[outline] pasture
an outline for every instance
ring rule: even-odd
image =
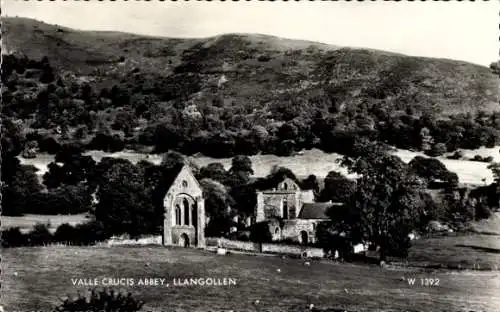
[[[255,177],[260,177],[267,176],[274,165],[288,167],[298,176],[305,177],[313,173],[320,178],[325,177],[330,170],[338,171],[347,176],[347,170],[336,162],[341,156],[337,154],[328,154],[316,149],[304,151],[303,155],[298,155],[285,157],[281,157],[273,155],[258,155],[250,156],[253,166]],[[437,157],[449,170],[456,173],[462,183],[481,185],[485,183],[491,183],[493,178],[490,170],[487,169],[488,163],[478,162],[466,160],[453,160],[442,157]],[[156,164],[161,162],[161,155],[140,153],[131,151],[124,151],[113,153],[108,153],[100,151],[89,151],[84,153],[93,157],[97,162],[104,157],[114,157],[127,159],[136,164],[139,160],[147,160]],[[54,155],[40,154],[35,158],[29,159],[19,158],[23,164],[29,164],[33,165],[39,169],[38,174],[43,175],[47,170],[48,164],[53,161]],[[225,158],[219,159],[203,156],[193,156],[189,158],[199,166],[205,166],[210,163],[215,162],[222,163],[227,170],[231,165],[231,158]],[[484,156],[493,156],[495,161],[500,161],[500,153],[498,153],[498,147],[488,149],[484,148],[479,150],[469,151],[464,151],[465,157],[471,157],[477,154]],[[403,150],[397,150],[394,154],[400,157],[403,161],[408,162],[418,155],[424,156],[422,153]]]
[[[237,254],[222,256],[200,250],[158,247],[55,247],[46,247],[5,249],[3,253],[2,280],[3,306],[6,311],[21,310],[49,310],[65,295],[85,291],[89,286],[73,286],[72,279],[132,278],[136,281],[140,278],[166,278],[171,286],[122,286],[124,290],[130,291],[147,302],[144,311],[284,311],[305,311],[307,306],[312,303],[319,308],[336,307],[362,311],[422,311],[431,312],[481,311],[496,312],[500,303],[500,272],[449,272],[441,271],[429,272],[405,269],[382,269],[378,267],[317,262],[312,261],[310,266],[305,266],[302,260],[284,259],[277,257],[262,257]],[[227,286],[174,286],[172,279],[190,277],[234,278],[238,284]],[[426,287],[421,285],[420,278],[439,279],[439,285]],[[416,278],[416,285],[410,286],[404,278]],[[253,304],[256,300],[260,301],[257,307]]]

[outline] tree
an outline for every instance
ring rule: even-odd
[[[458,182],[458,176],[449,171],[443,163],[437,159],[433,158],[429,158],[421,156],[415,156],[408,164],[410,172],[416,175],[425,179],[427,183],[432,182],[435,180],[441,180],[445,182],[448,182],[450,186],[455,186]]]
[[[500,198],[500,163],[492,163],[486,167],[492,171],[492,173],[494,181],[493,185],[494,185],[496,193],[496,197],[499,198]],[[497,202],[497,207],[500,206],[500,201]]]
[[[211,163],[206,166],[201,168],[200,171],[198,178],[200,180],[206,178],[208,178],[219,182],[223,184],[227,183],[228,176],[228,172],[225,170],[224,166],[220,163]]]
[[[252,163],[249,157],[244,155],[238,155],[232,158],[232,165],[229,170],[228,183],[230,186],[234,186],[247,184],[250,180],[250,176],[254,173],[252,166]]]
[[[6,215],[15,216],[21,215],[30,209],[33,197],[43,189],[39,182],[36,172],[38,169],[33,166],[19,165],[16,166],[16,162],[12,163],[15,167],[9,169],[14,171],[11,177],[2,175],[2,185],[1,189],[3,197],[2,200],[2,214]],[[7,165],[4,161],[2,165],[2,171],[6,172],[3,167]]]
[[[434,140],[430,133],[430,130],[426,127],[425,127],[421,129],[420,134],[421,145],[420,147],[422,151],[426,152],[430,150],[434,142]]]
[[[430,156],[435,157],[440,156],[447,152],[447,148],[445,144],[443,143],[437,143],[431,146],[433,147],[428,151],[427,152]]]
[[[257,203],[257,197],[255,188],[249,184],[239,185],[232,187],[230,191],[230,195],[232,199],[234,204],[234,208],[237,212],[239,216],[244,217],[250,216],[254,214],[254,210]]]
[[[350,180],[338,172],[334,171],[330,171],[325,178],[324,183],[324,187],[319,196],[319,201],[325,202],[328,201],[344,203],[348,201],[353,194],[356,186],[355,181]]]
[[[62,214],[76,214],[90,211],[92,203],[91,193],[88,187],[82,183],[75,185],[62,185],[56,188],[50,188],[47,192],[43,192],[33,195],[31,201],[31,206],[26,209],[26,213],[43,214],[51,215]]]
[[[303,180],[301,184],[301,188],[304,190],[313,190],[314,194],[319,194],[317,193],[321,190],[320,189],[319,183],[316,176],[312,174],[307,177],[307,178]]]
[[[403,255],[409,247],[406,243],[410,232],[416,228],[425,212],[425,203],[422,199],[425,186],[418,178],[410,173],[406,164],[397,157],[386,153],[375,143],[362,142],[362,146],[357,145],[357,148],[364,151],[361,156],[355,159],[344,157],[343,164],[348,167],[349,171],[361,175],[357,180],[356,191],[347,203],[353,211],[350,215],[355,217],[349,222],[354,230],[359,232],[359,236],[365,241],[380,247],[380,259],[384,261],[389,253],[401,249]]]
[[[44,184],[49,188],[55,188],[64,185],[76,185],[82,182],[88,182],[89,178],[92,176],[96,166],[96,163],[91,156],[83,156],[79,150],[62,150],[56,154],[55,161],[48,165],[48,170],[43,177]],[[62,165],[57,164],[62,162]]]
[[[149,188],[145,187],[144,172],[128,161],[121,161],[113,164],[104,172],[98,188],[97,196],[99,201],[95,210],[95,216],[97,221],[103,222],[107,229],[114,234],[120,234],[127,233],[134,237],[144,234],[149,234],[156,233],[163,221],[163,217],[158,212],[153,203],[153,190]]]
[[[249,175],[253,175],[254,173],[252,166],[252,163],[249,157],[244,155],[238,155],[234,157],[233,158],[231,167],[229,171],[232,172],[240,171],[245,172]]]
[[[219,182],[209,179],[204,179],[199,182],[203,190],[203,195],[205,199],[205,211],[210,220],[205,231],[207,236],[214,236],[218,237],[227,234],[232,224],[232,212],[228,209],[232,203],[232,200],[226,187]]]

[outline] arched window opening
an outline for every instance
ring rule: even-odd
[[[191,205],[191,207],[192,225],[196,227],[198,223],[197,222],[198,215],[197,214],[197,208],[196,204],[195,204]]]
[[[287,200],[285,197],[283,200],[283,219],[288,219],[288,205]]]
[[[187,199],[185,199],[183,200],[184,210],[184,225],[190,225],[190,210],[189,203]]]
[[[176,205],[176,223],[177,225],[181,225],[181,209],[180,205]]]
[[[288,189],[288,187],[287,183],[284,183],[283,185],[283,189],[286,190]]]

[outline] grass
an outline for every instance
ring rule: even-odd
[[[71,278],[101,279],[105,277],[138,279],[146,277],[173,278],[196,277],[235,278],[238,284],[232,286],[140,287],[130,287],[126,289],[147,302],[144,311],[301,311],[312,302],[318,307],[339,307],[362,311],[401,311],[405,310],[433,312],[470,310],[479,311],[495,311],[500,303],[500,275],[496,272],[460,272],[452,273],[441,271],[429,273],[413,270],[384,270],[377,267],[314,262],[309,266],[304,266],[302,261],[275,257],[259,257],[244,255],[220,256],[200,250],[153,247],[115,247],[111,248],[89,247],[82,248],[70,247],[11,248],[3,251],[3,305],[6,310],[38,310],[47,311],[59,302],[59,298],[67,294],[75,294],[88,288],[72,286]],[[409,286],[402,276],[408,277],[440,279],[438,287]],[[260,299],[260,310],[256,310],[252,303]]]
[[[415,241],[410,251],[408,263],[413,266],[438,266],[455,269],[459,268],[464,269],[471,269],[498,270],[500,267],[500,236],[473,234],[454,234],[446,236],[429,238]]]
[[[35,224],[40,223],[46,224],[49,223],[50,225],[49,230],[55,231],[59,225],[66,223],[74,226],[74,225],[88,221],[89,219],[86,218],[86,214],[66,215],[47,215],[28,214],[18,217],[6,216],[2,216],[1,225],[2,228],[6,228],[19,227],[23,231],[28,231],[32,229]]]

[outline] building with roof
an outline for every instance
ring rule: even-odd
[[[304,244],[316,242],[316,228],[319,223],[330,220],[326,211],[342,204],[329,202],[315,202],[314,194],[312,190],[302,190],[299,186],[297,182],[289,178],[285,178],[278,184],[277,188],[257,192],[257,202],[255,214],[255,222],[267,222],[274,240],[290,240],[299,242]]]
[[[205,214],[205,206],[202,189],[188,165],[176,167],[169,172],[166,183],[167,189],[163,202],[164,204],[164,218],[163,245],[174,245],[186,247],[194,247],[205,248],[205,229],[206,225]]]

